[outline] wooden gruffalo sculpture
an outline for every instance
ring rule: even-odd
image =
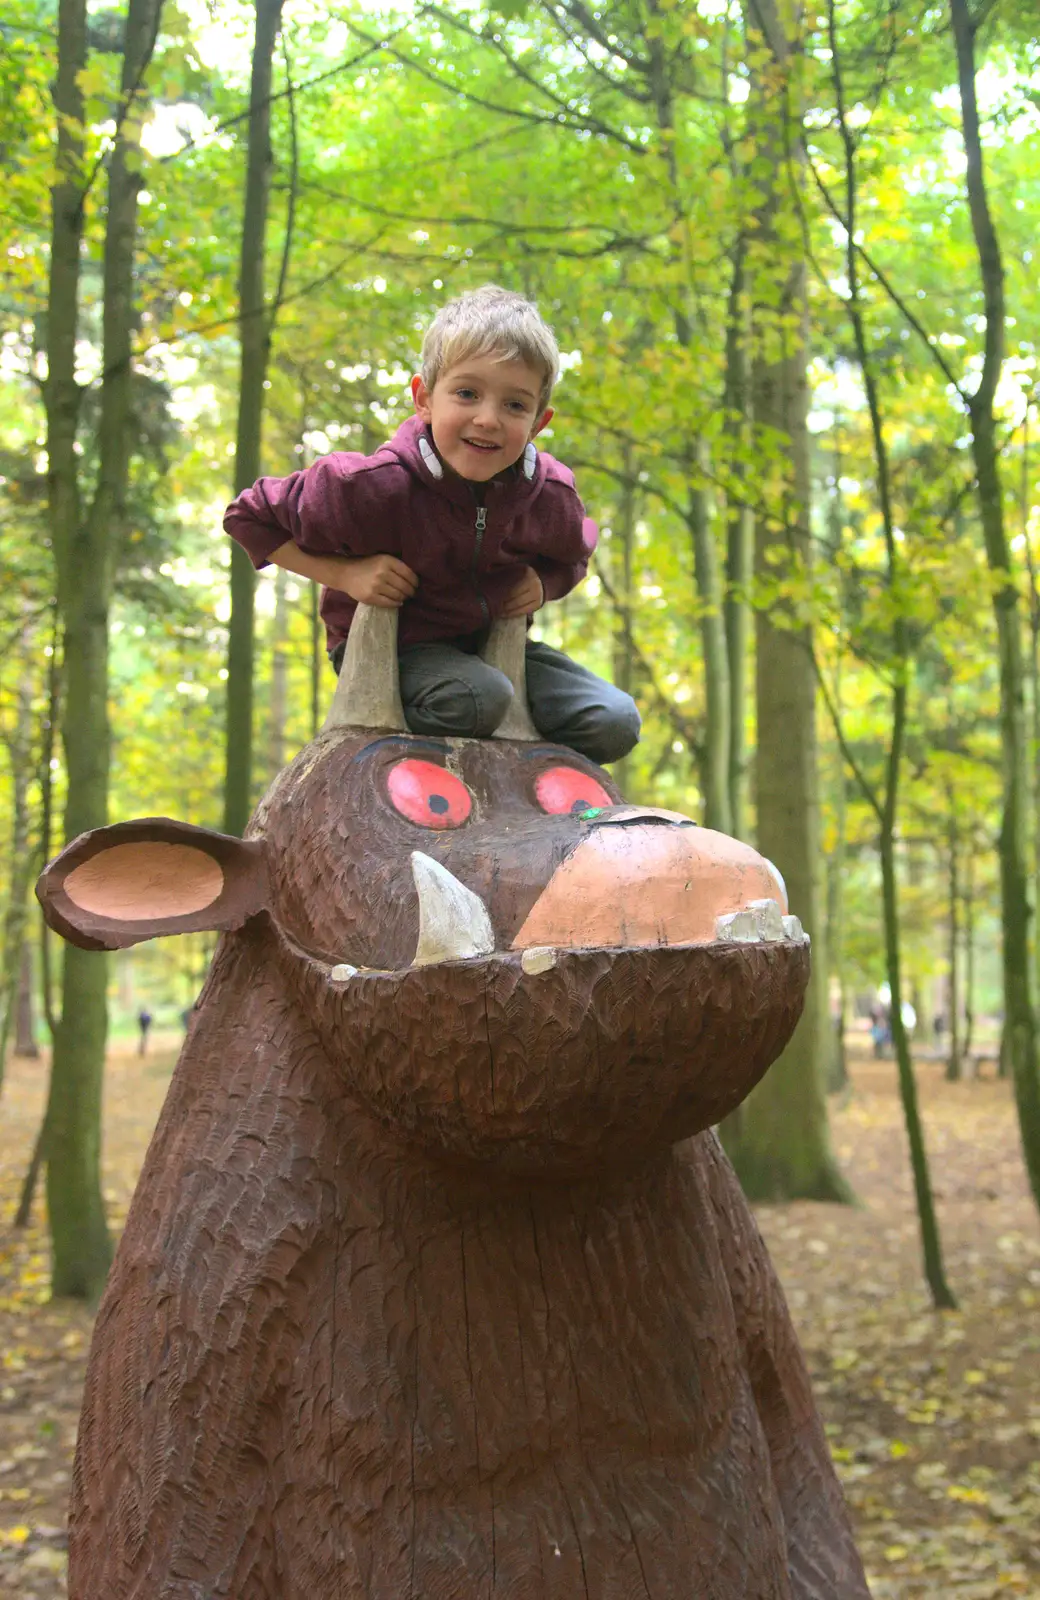
[[[789,1039],[801,1006],[810,957],[774,869],[751,849],[668,813],[623,806],[607,775],[568,750],[537,743],[518,696],[505,740],[444,742],[407,735],[396,695],[391,613],[360,613],[327,728],[273,783],[243,842],[159,818],[122,824],[76,839],[46,871],[38,889],[52,926],[88,948],[117,948],[165,932],[224,929],[143,1170],[99,1314],[90,1359],[72,1493],[69,1596],[78,1600],[866,1600],[868,1592],[784,1300],[748,1208],[711,1127],[742,1100]],[[385,632],[381,667],[370,660],[372,632]],[[505,646],[522,661],[522,627]]]

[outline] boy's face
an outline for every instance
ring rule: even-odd
[[[439,455],[452,470],[468,481],[485,482],[518,461],[526,445],[552,419],[552,409],[540,407],[541,373],[522,360],[500,361],[491,356],[471,357],[440,373],[432,390],[427,389],[420,375],[411,380],[416,413],[430,426]]]

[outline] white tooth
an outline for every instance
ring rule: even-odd
[[[809,937],[805,932],[798,917],[794,915],[785,915],[783,919],[784,935],[787,939],[802,943],[809,943]]]
[[[414,851],[411,856],[413,875],[419,899],[419,933],[413,966],[490,954],[495,948],[494,936],[489,916],[483,901],[442,865],[422,852]]]
[[[717,916],[715,924],[716,935],[718,939],[734,942],[759,942],[762,936],[755,914],[745,909],[737,912]]]
[[[557,953],[554,948],[546,946],[534,946],[524,949],[521,955],[521,967],[525,974],[532,975],[538,975],[552,969],[557,963]]]
[[[783,918],[779,904],[774,899],[762,899],[749,902],[745,909],[753,914],[759,928],[761,938],[766,941],[779,940],[785,937]]]
[[[357,975],[359,968],[348,963],[343,963],[332,968],[329,975],[331,980],[336,981],[346,981]]]

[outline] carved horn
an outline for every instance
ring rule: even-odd
[[[495,731],[494,738],[524,741],[538,741],[541,737],[530,716],[526,691],[526,617],[496,620],[492,625],[483,657],[486,663],[504,673],[513,685],[514,695],[504,718]]]
[[[322,732],[344,727],[373,728],[407,731],[400,694],[397,652],[398,614],[396,608],[376,607],[359,602],[356,609],[332,702]]]

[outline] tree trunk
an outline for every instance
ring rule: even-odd
[[[706,437],[696,438],[687,452],[686,520],[691,540],[705,684],[705,732],[700,758],[700,781],[704,799],[704,824],[723,832],[730,832],[730,688],[723,592],[711,499],[705,484],[710,452]],[[679,303],[672,312],[678,343],[689,352],[694,350],[693,291],[691,252],[691,224],[680,179],[675,144],[676,134],[672,62],[657,26],[647,28],[647,80],[661,137],[661,154],[670,183],[677,222],[678,243],[675,248],[681,270]],[[665,8],[660,0],[647,0],[651,23]]]
[[[287,594],[288,576],[285,569],[277,568],[275,575],[275,607],[272,631],[271,686],[270,690],[268,767],[270,779],[280,772],[286,761],[286,727],[288,712],[288,642],[289,612]]]
[[[748,333],[744,308],[746,242],[742,233],[735,247],[727,323],[725,396],[726,432],[730,446],[729,472],[736,489],[729,496],[727,511],[726,593],[724,615],[728,667],[729,705],[729,762],[728,787],[730,831],[739,839],[749,839],[748,796],[749,765],[747,716],[752,614],[750,601],[754,559],[754,520],[745,500],[747,475],[743,457],[749,442],[749,410]]]
[[[270,102],[273,53],[280,23],[283,0],[256,0],[256,20],[252,64],[245,195],[239,277],[240,382],[234,477],[235,494],[252,484],[260,474],[264,387],[270,347],[270,328],[264,297],[265,244],[272,155],[270,144]],[[225,832],[242,835],[251,810],[255,572],[247,554],[237,543],[231,542],[231,604],[226,705]]]
[[[633,558],[637,501],[635,486],[636,468],[631,445],[625,442],[622,459],[623,483],[612,528],[611,551],[612,580],[616,599],[613,620],[613,676],[615,684],[627,693],[633,690],[634,658],[631,618],[633,587]],[[621,793],[627,797],[631,765],[630,758],[626,757],[614,764],[613,775]]]
[[[970,847],[967,853],[963,902],[964,954],[964,1025],[962,1045],[962,1059],[970,1074],[974,1029],[975,953],[975,916],[973,855]]]
[[[30,943],[25,930],[23,934],[15,1012],[15,1029],[14,1052],[16,1056],[26,1059],[38,1059],[40,1053],[36,1038],[32,956]]]
[[[877,377],[868,346],[863,313],[856,246],[857,175],[856,144],[847,120],[843,75],[835,15],[835,0],[828,0],[829,32],[838,117],[845,158],[846,194],[845,227],[849,317],[869,411],[877,490],[885,546],[885,580],[891,607],[891,721],[885,767],[883,797],[880,803],[857,765],[857,777],[878,818],[883,892],[883,923],[892,1033],[904,1119],[907,1130],[926,1277],[936,1308],[952,1308],[956,1305],[945,1278],[910,1049],[903,1013],[900,922],[895,846],[900,784],[912,668],[911,642],[901,599],[903,568],[896,532],[889,461]],[[918,995],[916,1010],[920,1016],[921,1002]]]
[[[813,943],[813,973],[801,1021],[789,1046],[753,1094],[725,1125],[725,1141],[747,1194],[754,1199],[810,1198],[847,1201],[852,1197],[831,1152],[824,1087],[830,1039],[823,919],[820,915],[818,787],[815,719],[816,684],[807,628],[760,609],[756,614],[756,670],[757,744],[754,764],[758,847],[784,873],[791,910],[799,916]],[[783,529],[759,519],[756,528],[756,578],[774,581],[778,568],[806,568],[810,553],[804,262],[787,241],[801,233],[792,226],[788,153],[797,144],[794,127],[788,127],[792,51],[773,0],[756,0],[747,12],[747,33],[764,37],[773,61],[753,68],[752,113],[761,199],[753,257],[749,251],[753,328],[752,407],[756,426],[783,445],[790,489]]]
[[[721,578],[712,507],[708,492],[701,486],[690,491],[687,516],[693,550],[705,685],[705,729],[701,760],[701,784],[704,797],[704,825],[724,833],[731,832],[730,795],[730,733],[732,712]],[[696,450],[699,461],[706,464],[707,442],[698,440]]]
[[[829,964],[829,980],[835,984],[838,994],[838,1012],[827,1078],[828,1090],[837,1092],[847,1087],[849,1081],[845,1048],[845,1030],[848,1004],[843,960],[847,826],[847,813],[844,760],[840,746],[836,740],[835,833],[834,849],[827,863],[827,919],[826,940]],[[840,676],[835,687],[838,714],[841,714]]]
[[[889,760],[890,777],[879,843],[883,886],[883,910],[887,976],[891,993],[891,1025],[905,1125],[907,1130],[926,1277],[936,1309],[956,1309],[956,1301],[946,1281],[910,1051],[902,1014],[901,966],[894,840],[894,828],[898,774],[905,723],[906,691],[898,686],[894,693],[893,722]]]
[[[74,375],[79,240],[85,196],[77,183],[63,181],[55,192],[48,325],[48,441],[59,599],[64,626],[64,659],[68,669],[62,730],[67,772],[65,839],[107,822],[109,747],[107,704],[108,611],[119,536],[123,533],[129,457],[133,269],[140,181],[136,160],[141,121],[137,98],[158,30],[162,0],[130,0],[126,23],[119,122],[109,169],[103,276],[103,363],[96,486],[88,515],[82,518],[74,446],[77,404]],[[67,946],[63,963],[62,1012],[56,1031],[46,1122],[47,1197],[53,1244],[52,1292],[95,1300],[103,1287],[111,1251],[100,1186],[100,1113],[107,1024],[105,955]],[[59,70],[55,93],[61,140],[79,138],[67,121],[83,114],[76,82],[86,51],[82,0],[62,0],[59,24]],[[78,146],[73,160],[58,167],[62,175],[76,170]]]
[[[1002,259],[986,191],[975,87],[974,28],[966,0],[950,0],[950,13],[956,45],[969,207],[984,294],[986,325],[982,378],[969,404],[978,499],[998,634],[1000,681],[1000,719],[1003,777],[1003,811],[999,845],[1002,917],[1005,1032],[1026,1168],[1035,1200],[1040,1206],[1040,1080],[1029,946],[1030,905],[1027,839],[1028,767],[1019,594],[1012,568],[1004,520],[994,400],[1004,357],[1005,319]]]
[[[948,1031],[948,1049],[946,1075],[947,1081],[958,1081],[962,1076],[962,1064],[960,1044],[960,1015],[959,956],[960,926],[959,837],[954,809],[955,797],[951,786],[947,791],[950,813],[948,836],[948,972],[946,1016]]]
[[[26,932],[29,889],[35,866],[30,850],[29,786],[32,776],[32,687],[28,659],[32,644],[32,630],[27,625],[21,640],[22,662],[16,699],[14,727],[5,739],[11,768],[12,818],[8,898],[4,916],[0,978],[0,1085],[2,1089],[8,1047],[14,1034],[16,1054],[36,1054],[31,1029],[31,1010],[25,1012],[22,983],[28,951]]]
[[[320,729],[320,684],[321,672],[326,660],[325,643],[325,629],[320,617],[320,601],[318,585],[311,583],[310,588],[310,713],[311,727],[310,738],[315,740]]]

